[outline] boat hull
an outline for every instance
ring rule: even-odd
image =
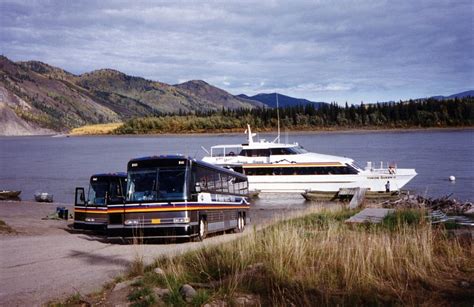
[[[349,188],[365,188],[373,192],[385,192],[387,180],[390,182],[390,191],[398,191],[403,188],[406,184],[416,176],[416,171],[407,169],[396,174],[383,174],[363,173],[355,175],[298,175],[300,176],[290,175],[262,176],[248,176],[249,186],[249,190],[259,190],[263,193],[271,192],[272,193],[302,193],[312,191],[332,192],[337,193],[340,189]]]
[[[36,202],[53,202],[53,195],[48,193],[36,193],[34,196]]]
[[[18,199],[20,194],[21,194],[21,191],[0,191],[0,200],[7,200],[14,199]]]
[[[329,191],[331,192],[325,191],[327,192],[321,191],[312,191],[308,192],[302,193],[302,195],[305,199],[309,201],[330,200],[340,199],[344,197],[349,197],[346,195],[342,196],[337,192]],[[382,199],[398,199],[403,193],[403,191],[384,192],[380,191],[381,192],[375,192],[367,191],[364,196],[365,199],[381,200]]]

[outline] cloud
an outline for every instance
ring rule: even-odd
[[[0,3],[0,52],[15,60],[40,60],[63,68],[76,74],[105,67],[117,69],[126,73],[173,84],[192,79],[201,79],[236,94],[277,91],[307,99],[344,102],[379,101],[452,93],[473,88],[474,61],[470,52],[474,49],[471,1],[347,1],[233,1],[208,0],[162,1],[4,1]]]

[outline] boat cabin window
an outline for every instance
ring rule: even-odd
[[[182,168],[158,168],[129,171],[128,177],[127,194],[127,201],[159,201],[180,200],[185,199],[185,178],[186,170],[183,166]]]
[[[270,156],[270,150],[268,149],[243,149],[240,153],[239,155],[241,156],[252,157],[266,157]]]
[[[294,154],[293,152],[288,149],[290,148],[271,148],[270,151],[271,155],[289,155]]]
[[[212,148],[211,151],[211,156],[216,157],[230,157],[238,155],[241,150],[241,147],[223,147],[221,148]]]
[[[358,172],[356,169],[348,165],[345,166],[318,167],[258,167],[244,168],[246,175],[307,175],[340,175],[357,174]]]

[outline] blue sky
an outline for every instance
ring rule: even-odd
[[[201,79],[235,94],[244,93],[248,95],[264,92],[275,92],[316,101],[331,101],[355,103],[383,101],[451,94],[474,88],[474,58],[473,1],[449,1],[219,1],[215,0],[179,1],[0,1],[0,53],[15,61],[39,60],[78,74],[102,68],[113,68],[128,74],[173,84],[195,79]]]

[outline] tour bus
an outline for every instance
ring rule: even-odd
[[[108,211],[107,238],[112,239],[158,238],[190,238],[201,241],[209,234],[229,230],[241,232],[249,221],[249,213],[248,182],[246,176],[233,171],[179,155],[157,156],[132,159],[128,164],[127,190],[125,204],[108,204]]]
[[[90,181],[87,198],[85,196],[85,191],[83,187],[76,187],[74,215],[74,229],[95,230],[106,230],[108,221],[107,210],[107,205],[124,203],[124,195],[126,188],[127,174],[122,172],[119,173],[99,174],[91,176]]]

